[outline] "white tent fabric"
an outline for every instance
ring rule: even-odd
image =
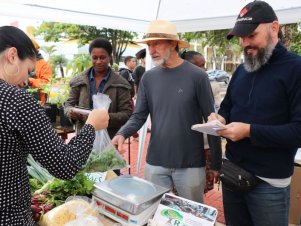
[[[105,27],[124,30],[140,32],[145,32],[147,26],[149,22],[155,19],[165,19],[174,22],[177,26],[178,32],[197,31],[231,28],[240,9],[251,0],[154,0],[89,0],[81,1],[59,0],[0,0],[0,16],[11,16],[48,21],[52,21],[96,26],[100,28]],[[284,24],[297,22],[301,21],[301,0],[266,0],[275,10],[279,18],[280,23]]]

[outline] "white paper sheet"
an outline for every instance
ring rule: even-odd
[[[216,132],[216,131],[226,129],[225,125],[223,124],[218,120],[213,120],[211,121],[206,123],[200,124],[196,124],[191,127],[191,129],[199,132],[208,134],[212,135],[219,136]]]
[[[295,163],[301,164],[301,149],[300,147],[297,151],[296,155],[295,156]]]

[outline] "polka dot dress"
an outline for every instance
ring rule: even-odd
[[[32,216],[30,205],[31,195],[30,197],[29,179],[26,166],[27,158],[28,154],[32,154],[34,158],[54,176],[63,179],[71,179],[87,159],[91,150],[95,136],[95,129],[90,125],[85,125],[80,134],[71,140],[67,146],[55,132],[50,123],[43,109],[32,96],[17,88],[8,84],[0,79],[0,154],[1,158],[0,173],[0,225],[7,226],[19,226],[35,225]]]

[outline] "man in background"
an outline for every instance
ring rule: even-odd
[[[124,60],[125,68],[120,68],[119,71],[120,75],[130,84],[132,88],[131,89],[131,97],[133,98],[135,95],[134,83],[133,72],[134,68],[135,70],[136,64],[136,58],[132,56],[126,56]]]
[[[201,53],[194,51],[184,51],[181,55],[182,58],[201,68],[206,71],[207,69],[205,67],[206,61],[204,57]]]
[[[182,58],[199,67],[205,71],[207,71],[207,68],[204,66],[206,65],[206,61],[203,55],[200,53],[196,51],[184,51],[181,55]],[[219,83],[216,81],[210,81],[211,86],[214,97],[216,108],[218,111],[221,102],[221,98],[220,93],[221,89]]]
[[[214,188],[214,185],[215,177],[213,173],[210,169],[210,150],[208,142],[208,139],[206,134],[204,134],[204,147],[205,153],[204,151],[206,162],[206,182],[205,186],[204,193],[206,193]],[[205,68],[206,61],[204,57],[201,53],[194,51],[184,51],[181,55],[182,58],[197,66],[205,71],[206,71],[206,66]],[[217,81],[210,81],[211,86],[213,94],[216,107],[216,109],[218,109],[220,104],[221,99],[220,94],[220,86]]]
[[[140,64],[137,66],[136,67],[133,72],[133,76],[135,81],[135,92],[136,96],[138,94],[139,84],[145,71],[145,65],[146,49],[144,48],[136,53],[136,59],[140,61]]]
[[[31,39],[37,51],[37,59],[34,71],[30,73],[28,83],[28,88],[39,88],[36,98],[41,101],[42,106],[46,103],[46,95],[42,90],[43,86],[50,82],[52,74],[52,68],[50,64],[46,61],[45,61],[43,57],[39,51],[40,47],[37,42],[33,39]]]
[[[127,80],[131,87],[131,103],[132,109],[134,112],[134,102],[133,98],[135,98],[136,94],[135,85],[135,81],[133,75],[133,70],[135,69],[136,65],[136,58],[132,56],[128,56],[124,58],[124,63],[126,67],[124,68],[119,69],[119,72],[122,77]],[[135,132],[132,137],[133,137],[135,141],[138,141],[139,137],[139,136],[138,132]],[[127,139],[126,143],[131,141]]]

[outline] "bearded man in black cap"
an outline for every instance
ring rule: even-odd
[[[236,23],[234,27],[227,37],[229,39],[235,36],[239,38],[244,51],[245,62],[237,68],[231,80],[225,97],[220,107],[218,114],[212,113],[207,120],[217,119],[226,125],[227,129],[218,131],[219,135],[227,138],[226,157],[231,164],[233,163],[252,174],[257,179],[257,183],[246,190],[237,191],[239,187],[230,187],[227,183],[223,182],[223,201],[225,213],[226,224],[233,226],[261,226],[265,225],[278,226],[287,226],[290,197],[290,184],[294,166],[294,157],[301,141],[301,57],[287,51],[278,39],[279,24],[276,14],[270,5],[262,1],[254,1],[245,6],[238,15]]]

